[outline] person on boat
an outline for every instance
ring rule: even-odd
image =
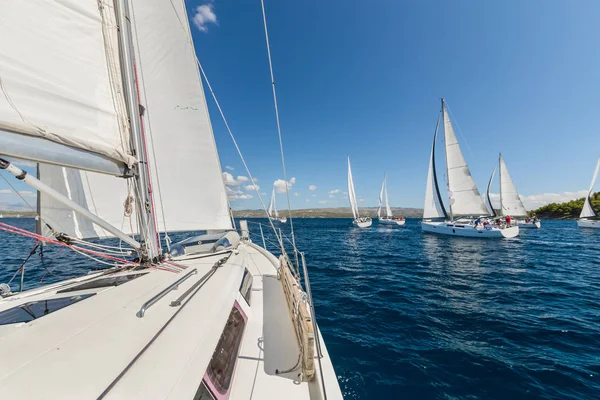
[[[506,217],[506,222],[509,227],[511,226],[511,217],[512,216],[508,215]]]

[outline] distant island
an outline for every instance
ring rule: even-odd
[[[582,198],[562,203],[552,203],[548,204],[530,212],[530,214],[535,215],[539,218],[544,219],[574,219],[579,218],[585,199],[585,197]],[[592,206],[595,211],[600,214],[600,192],[597,192],[592,195]]]
[[[325,208],[303,209],[297,209],[291,211],[293,218],[352,218],[352,210],[348,207],[340,207],[338,208]],[[415,208],[392,208],[392,211],[395,216],[399,216],[411,218],[416,217],[421,218],[423,214],[423,209]],[[262,210],[234,210],[233,213],[235,218],[264,218],[266,213]],[[360,216],[377,217],[377,207],[366,207],[364,208],[359,208]],[[280,210],[279,213],[283,216],[288,216],[287,210]]]

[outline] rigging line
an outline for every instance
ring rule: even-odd
[[[266,44],[271,80],[274,105],[279,142],[283,173],[285,185],[287,202],[288,204],[288,211],[290,222],[290,227],[293,244],[296,266],[298,269],[298,264],[297,249],[295,243],[295,239],[292,214],[291,211],[291,204],[289,192],[286,167],[285,163],[280,121],[276,91],[270,46],[264,2],[264,0],[261,0],[262,13]]]
[[[273,223],[270,219],[267,210],[267,208],[254,179],[249,169],[230,127],[214,91],[198,57],[194,52],[194,56],[202,77],[206,83],[227,130],[239,156],[249,177],[262,206],[266,216],[269,220],[269,224],[277,237],[277,232]],[[189,32],[184,27],[183,22],[177,12],[172,0],[169,1],[179,21],[181,27],[185,32]],[[191,34],[188,34],[189,43],[193,51],[194,46]],[[281,241],[280,244],[283,248],[283,244]]]

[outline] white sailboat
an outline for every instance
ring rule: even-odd
[[[436,125],[430,159],[426,190],[423,219],[421,226],[424,232],[443,234],[453,236],[488,238],[508,238],[518,236],[519,228],[515,226],[500,225],[486,221],[482,218],[490,215],[473,179],[466,163],[455,134],[443,98],[442,100],[442,109]],[[450,215],[446,212],[439,189],[435,160],[436,142],[440,119],[443,118],[446,166]]]
[[[500,153],[498,162],[499,176],[500,198],[500,215],[505,217],[508,216],[515,218],[515,222],[519,228],[531,229],[534,228],[540,229],[542,223],[535,217],[529,217],[528,213],[523,204],[509,173],[502,155]],[[496,167],[490,178],[486,193],[486,204],[488,211],[493,217],[497,216],[492,204],[490,197],[490,187],[496,171]]]
[[[382,185],[379,196],[379,204],[377,212],[378,218],[378,223],[386,225],[398,225],[400,226],[405,225],[405,220],[401,217],[393,217],[391,209],[389,203],[386,180],[386,176],[384,172],[384,177]],[[385,198],[385,215],[383,218],[381,215],[382,207],[382,203]]]
[[[280,217],[276,206],[276,199],[275,188],[273,188],[272,194],[267,212],[270,219],[271,220],[277,222],[284,223],[288,222],[286,217]]]
[[[11,362],[0,363],[0,385],[3,395],[11,398],[110,399],[278,399],[282,398],[317,399],[342,397],[332,364],[315,321],[310,292],[304,294],[288,256],[278,258],[252,242],[243,222],[241,238],[233,227],[184,2],[155,0],[64,0],[60,2],[3,2],[0,10],[0,155],[39,162],[39,179],[0,157],[0,168],[38,191],[39,234],[13,228],[16,233],[89,256],[90,274],[15,293],[6,285],[0,285],[0,354]],[[212,233],[171,246],[165,232],[206,230]],[[113,246],[104,241],[88,241],[100,237],[117,237],[121,245]]]
[[[372,224],[372,219],[369,217],[360,217],[359,212],[357,201],[355,193],[354,184],[351,169],[350,160],[348,156],[348,196],[353,215],[353,224],[358,227],[363,228],[370,227]]]
[[[600,159],[599,157],[594,173],[587,196],[586,196],[583,207],[578,220],[577,221],[578,227],[583,228],[593,228],[600,229],[600,217],[595,211],[592,206],[591,199],[596,181],[600,168]]]

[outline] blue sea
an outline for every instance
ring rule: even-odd
[[[354,228],[349,219],[295,219],[296,245],[306,256],[318,321],[345,397],[353,399],[600,399],[600,231],[578,229],[574,221],[543,221],[541,230],[522,230],[519,237],[507,240],[454,238],[421,233],[418,219],[409,219],[404,227],[373,226],[367,229]],[[43,268],[36,254],[26,266],[25,288],[87,271],[87,263],[79,256],[49,248],[45,257],[47,270]],[[0,232],[5,251],[0,259],[0,282],[8,282],[31,248],[32,240]],[[263,244],[258,223],[262,223],[268,248],[276,253],[274,235],[267,229],[267,220],[250,220],[251,237],[255,243]],[[3,219],[8,223],[32,230],[35,222],[29,219]],[[290,238],[289,222],[281,226],[285,236]],[[18,275],[12,282],[13,291],[18,289]]]

